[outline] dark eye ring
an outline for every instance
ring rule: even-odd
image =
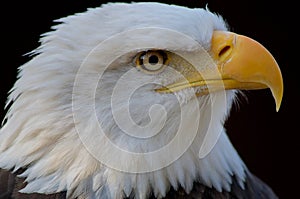
[[[154,74],[161,72],[165,67],[168,60],[168,58],[167,53],[161,50],[148,50],[150,51],[145,51],[139,54],[138,55],[136,59],[136,67],[141,70],[147,73]]]

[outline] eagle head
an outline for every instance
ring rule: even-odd
[[[66,191],[68,197],[99,198],[121,198],[125,197],[146,198],[152,193],[156,198],[164,197],[171,188],[177,190],[180,186],[188,193],[193,189],[193,183],[199,182],[218,191],[230,191],[233,180],[243,189],[248,173],[247,168],[228,139],[223,124],[238,93],[243,90],[270,88],[278,109],[282,98],[283,86],[280,70],[274,58],[262,45],[247,37],[230,32],[222,17],[205,9],[194,9],[157,3],[114,3],[91,9],[86,12],[57,20],[59,24],[53,27],[53,31],[43,35],[40,47],[33,51],[34,58],[20,67],[19,77],[10,93],[8,101],[11,105],[0,133],[0,168],[17,170],[24,167],[24,171],[20,176],[26,178],[27,186],[20,191],[27,193],[34,192],[48,194]]]

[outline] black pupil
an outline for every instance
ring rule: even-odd
[[[149,64],[154,65],[158,63],[159,61],[159,60],[158,56],[155,55],[151,55],[149,58]]]

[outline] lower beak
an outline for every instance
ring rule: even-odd
[[[230,32],[222,31],[214,31],[211,42],[212,42],[211,49],[211,55],[217,65],[219,78],[202,78],[206,76],[199,73],[188,76],[185,80],[181,81],[156,90],[159,92],[174,92],[191,87],[197,87],[205,88],[207,89],[202,89],[196,94],[201,95],[208,94],[209,92],[216,91],[223,89],[227,90],[232,89],[250,90],[270,88],[276,103],[276,110],[279,110],[283,94],[283,81],[279,66],[274,58],[267,49],[253,39]]]

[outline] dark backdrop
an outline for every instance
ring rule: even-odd
[[[245,1],[235,0],[231,1],[219,0],[210,1],[198,0],[182,1],[178,0],[165,2],[192,7],[203,7],[207,5],[210,10],[218,13],[224,17],[230,26],[232,31],[249,36],[263,44],[275,57],[281,68],[285,85],[284,95],[281,108],[277,114],[275,110],[275,103],[269,90],[250,91],[246,92],[248,100],[241,100],[239,108],[233,109],[231,116],[226,123],[226,127],[233,143],[248,166],[250,170],[270,185],[281,198],[294,198],[299,184],[297,167],[296,162],[299,158],[298,140],[296,135],[300,133],[298,125],[299,115],[300,87],[297,69],[300,64],[291,60],[298,57],[295,52],[299,53],[299,48],[296,44],[299,37],[295,28],[297,25],[295,15],[298,14],[291,11],[292,6],[289,2],[275,1],[249,0]],[[18,66],[29,60],[24,54],[38,47],[39,35],[50,30],[53,20],[71,14],[84,11],[89,7],[96,7],[108,1],[84,0],[67,0],[35,1],[31,0],[7,3],[1,3],[1,41],[0,93],[0,107],[4,106],[8,91],[13,85],[16,78]],[[3,119],[5,111],[1,108],[0,115]]]

